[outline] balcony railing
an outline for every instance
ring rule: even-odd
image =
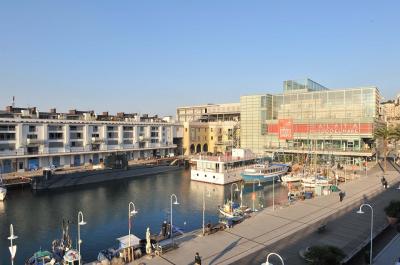
[[[26,148],[20,148],[17,150],[6,150],[0,151],[0,157],[9,156],[15,156],[34,155],[59,154],[65,154],[79,152],[91,152],[113,150],[118,150],[122,151],[126,150],[135,149],[162,148],[176,148],[176,145],[172,144],[167,145],[163,143],[148,143],[144,146],[140,146],[138,142],[134,144],[124,145],[125,144],[113,145],[101,145],[97,148],[93,148],[93,147],[89,145],[85,147],[50,147],[52,148],[42,146],[39,150],[35,151],[28,152]]]

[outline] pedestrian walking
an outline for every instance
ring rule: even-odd
[[[340,202],[342,202],[345,196],[345,192],[341,191],[339,193]]]
[[[195,265],[201,265],[201,257],[200,257],[198,252],[196,252],[195,259],[194,263],[195,261]]]

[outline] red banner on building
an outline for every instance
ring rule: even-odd
[[[292,119],[282,119],[278,120],[279,139],[284,140],[288,140],[293,139],[293,123]]]
[[[287,119],[278,120],[278,124],[268,124],[267,129],[268,134],[278,134],[279,139],[293,139],[293,133],[308,134],[328,134],[332,135],[337,134],[372,134],[373,128],[373,123],[338,123],[316,124],[293,124],[291,120]]]

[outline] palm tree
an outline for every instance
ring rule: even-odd
[[[374,138],[382,140],[383,144],[384,165],[384,172],[388,171],[387,170],[387,152],[388,144],[391,139],[396,139],[398,135],[399,137],[400,135],[400,130],[397,130],[398,127],[396,127],[396,129],[392,127],[385,126],[383,127],[376,128],[376,130],[374,132]]]

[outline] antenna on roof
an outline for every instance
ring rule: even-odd
[[[15,105],[15,96],[13,96],[12,102],[12,106],[14,109]]]

